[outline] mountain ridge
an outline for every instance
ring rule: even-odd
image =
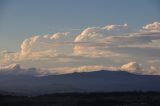
[[[78,92],[104,92],[125,91],[135,91],[139,90],[144,91],[160,91],[160,76],[156,75],[145,75],[133,74],[128,72],[122,71],[118,71],[100,70],[100,71],[73,73],[64,74],[56,75],[41,76],[21,75],[0,75],[0,89],[1,91],[12,92],[19,94],[28,95],[37,95],[53,93]]]

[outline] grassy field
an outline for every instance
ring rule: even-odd
[[[37,96],[32,97],[22,96],[14,96],[4,95],[0,95],[0,106],[160,106],[160,92],[113,92],[109,93],[64,93],[52,94]]]

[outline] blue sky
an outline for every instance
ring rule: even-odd
[[[83,29],[87,27],[96,26],[103,26],[107,24],[122,24],[126,23],[130,26],[133,31],[140,27],[148,23],[151,23],[160,19],[160,9],[159,4],[160,4],[159,0],[123,0],[119,1],[115,0],[1,0],[0,23],[0,50],[4,49],[8,49],[12,51],[18,50],[20,48],[19,46],[24,39],[30,36],[41,34],[40,35],[51,33],[67,31],[71,29],[75,29],[79,28]]]
[[[57,73],[63,73],[79,71],[89,71],[106,69],[113,70],[123,70],[136,73],[147,74],[156,74],[160,75],[160,4],[160,0],[0,0],[0,65],[5,66],[9,65],[16,66],[15,64],[19,64],[26,69],[32,67],[49,70],[43,73],[55,73],[55,69]]]

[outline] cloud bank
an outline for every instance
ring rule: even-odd
[[[153,23],[142,26],[142,28],[135,32],[129,32],[129,27],[127,24],[119,25],[108,25],[100,27],[89,27],[85,29],[77,35],[72,35],[71,32],[60,32],[52,34],[42,35],[43,36],[38,35],[25,39],[20,46],[20,51],[15,52],[11,52],[7,50],[0,51],[0,64],[5,65],[9,64],[16,63],[22,64],[22,66],[31,67],[37,67],[44,68],[48,68],[49,72],[44,70],[43,73],[51,73],[52,71],[58,73],[56,70],[58,70],[60,73],[62,69],[69,70],[73,70],[71,72],[79,71],[83,70],[85,71],[89,70],[89,71],[93,70],[108,69],[110,66],[110,69],[116,69],[125,70],[130,72],[146,74],[146,73],[153,74],[159,74],[160,68],[160,62],[152,62],[155,60],[160,60],[160,22],[153,22]],[[137,63],[142,63],[140,64]],[[142,67],[143,64],[143,69]],[[61,72],[64,73],[66,72]]]

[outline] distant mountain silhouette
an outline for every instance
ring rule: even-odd
[[[11,92],[18,93],[16,94],[33,95],[38,95],[51,93],[72,92],[103,92],[124,91],[133,91],[137,90],[146,91],[160,91],[160,76],[152,75],[139,75],[133,74],[123,71],[117,71],[99,70],[101,71],[87,72],[76,73],[66,74],[57,75],[39,76],[34,76],[21,74],[17,75],[4,74],[0,75],[0,91]]]

